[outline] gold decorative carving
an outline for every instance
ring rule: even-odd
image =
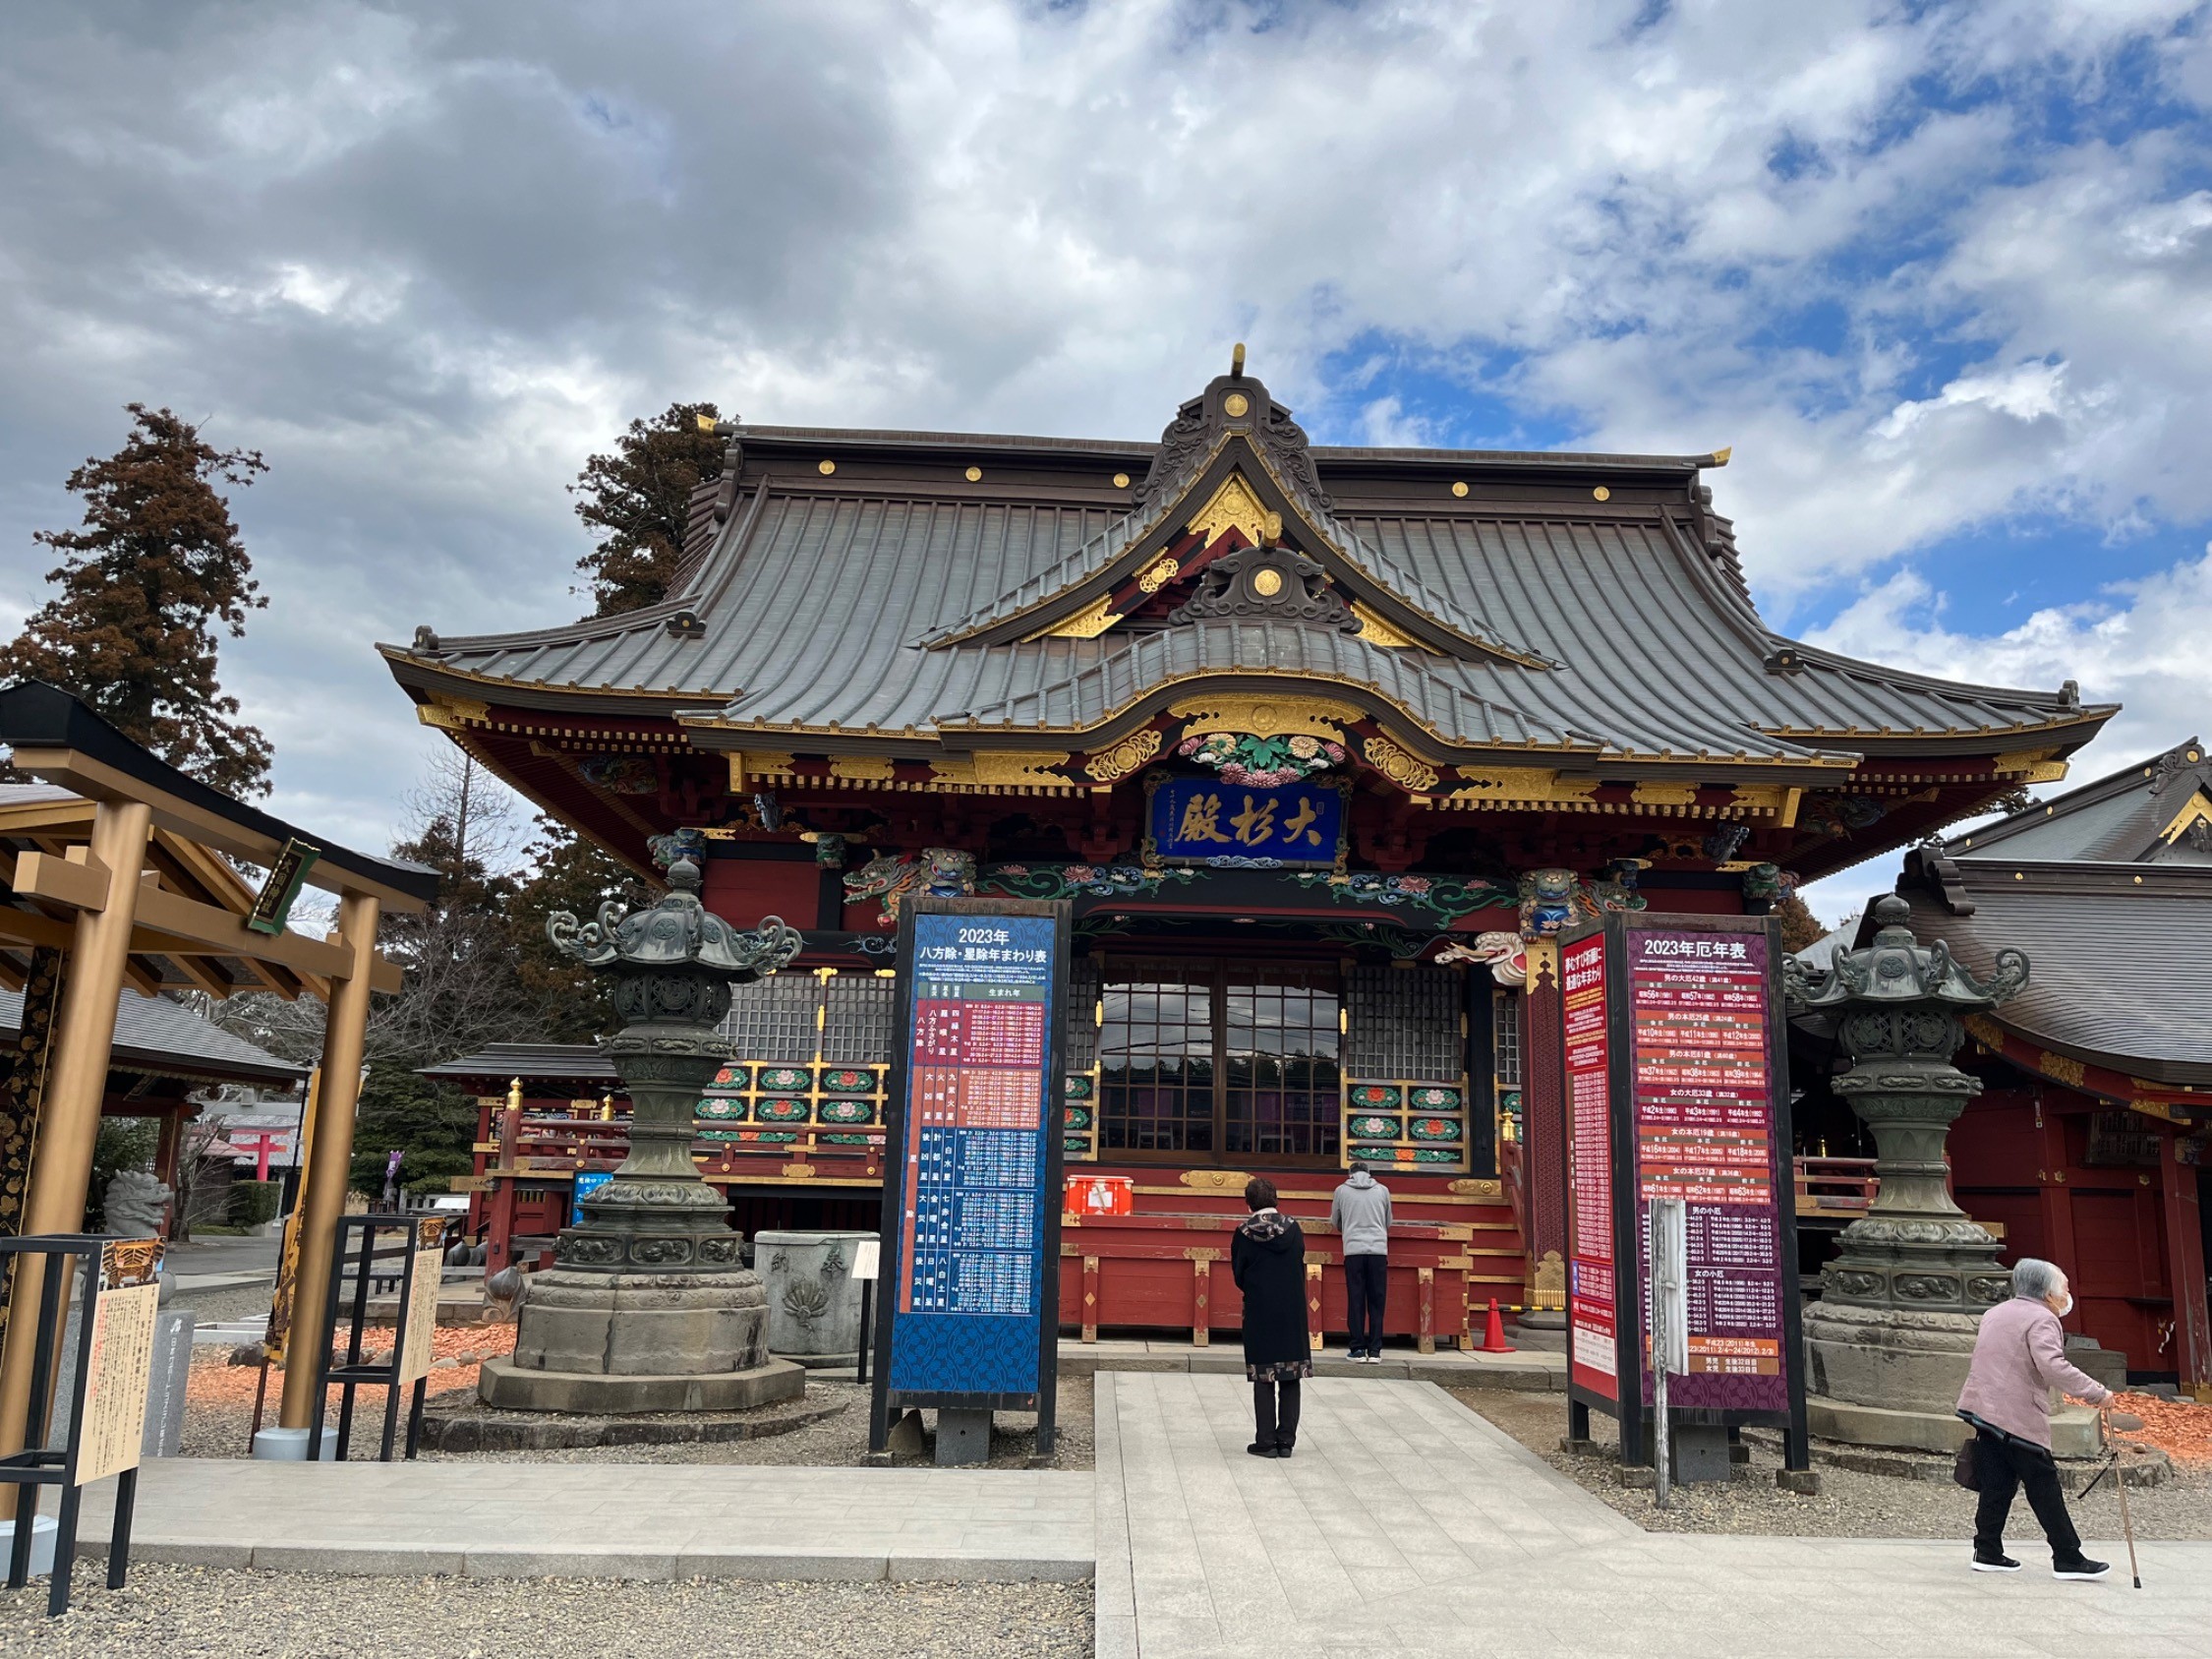
[[[1279,570],[1267,567],[1263,567],[1252,576],[1252,588],[1261,598],[1272,597],[1282,590],[1283,580]]]
[[[1081,638],[1094,638],[1110,628],[1119,619],[1111,610],[1111,595],[1101,598],[1078,614],[1045,630],[1051,636]]]
[[[1036,751],[977,750],[972,757],[975,782],[982,785],[1019,786],[1046,785],[1068,787],[1073,781],[1055,769],[1066,765],[1070,758],[1068,751]]]
[[[1985,1015],[1976,1014],[1965,1016],[1960,1023],[1968,1035],[1994,1050],[2002,1048],[2004,1034],[1996,1022]]]
[[[2212,803],[2203,791],[2198,790],[2160,833],[2160,840],[2169,846],[2177,841],[2192,824],[2200,821],[2212,824]]]
[[[1447,1185],[1447,1190],[1456,1196],[1478,1198],[1497,1198],[1502,1196],[1502,1182],[1495,1178],[1462,1178],[1451,1180]]]
[[[818,462],[818,472],[825,476],[833,475],[837,469],[836,461],[829,459],[824,459]]]
[[[1266,541],[1268,512],[1241,472],[1232,472],[1208,501],[1189,522],[1186,528],[1200,535],[1204,544],[1209,545],[1233,525],[1254,544],[1261,545]]]
[[[1098,783],[1110,783],[1132,774],[1157,754],[1161,745],[1161,735],[1157,730],[1148,728],[1135,734],[1089,759],[1084,766],[1085,773]]]
[[[417,705],[418,720],[423,725],[445,730],[461,730],[470,724],[481,725],[489,722],[489,704],[479,700],[447,697]]]
[[[1556,1311],[1565,1308],[1565,1278],[1563,1262],[1557,1251],[1546,1251],[1541,1261],[1535,1264],[1531,1277],[1529,1294],[1531,1305],[1538,1310]]]
[[[1221,1169],[1193,1169],[1181,1172],[1180,1179],[1182,1184],[1195,1190],[1240,1192],[1251,1177],[1248,1173]]]
[[[1424,763],[1388,740],[1380,737],[1370,737],[1365,740],[1363,751],[1368,761],[1393,783],[1411,793],[1426,793],[1433,789],[1439,777],[1436,769]]]
[[[1242,393],[1232,392],[1224,400],[1223,408],[1226,414],[1232,418],[1241,418],[1249,412],[1250,406],[1249,400]]]
[[[1131,483],[1131,476],[1125,472],[1117,472],[1113,477],[1112,481],[1115,488],[1120,489],[1128,489]]]
[[[1309,735],[1328,741],[1345,742],[1345,727],[1361,718],[1361,711],[1352,705],[1317,698],[1239,695],[1223,695],[1191,699],[1171,705],[1169,715],[1185,721],[1193,734],[1223,731],[1242,736],[1262,737]]]
[[[895,762],[888,756],[839,756],[831,759],[829,767],[830,775],[834,778],[860,781],[890,781],[894,776]]]
[[[1171,558],[1164,558],[1141,572],[1137,579],[1138,589],[1147,594],[1155,592],[1180,574],[1180,566],[1177,561]]]
[[[1469,495],[1469,487],[1465,481],[1455,481],[1451,487],[1451,493],[1454,497],[1464,499]]]
[[[1693,784],[1647,782],[1636,782],[1631,793],[1631,800],[1638,804],[1692,806],[1696,801],[1697,786]]]
[[[1356,601],[1351,604],[1350,609],[1361,624],[1358,637],[1377,647],[1394,649],[1418,646],[1417,641],[1393,627],[1366,606]]]
[[[1747,811],[1775,817],[1780,827],[1791,827],[1795,822],[1797,807],[1803,792],[1800,788],[1777,785],[1739,785],[1732,788],[1730,794],[1731,804]]]
[[[960,754],[942,757],[931,761],[931,781],[936,784],[965,786],[974,786],[977,782],[973,754]]]
[[[747,780],[758,781],[790,776],[794,758],[788,753],[746,751],[728,754],[729,789],[732,793],[743,794],[751,788]]]
[[[982,477],[982,472],[979,466],[969,465],[964,472],[964,477],[969,482],[979,482]]]
[[[2032,785],[2060,782],[2068,774],[2067,762],[2053,758],[2056,751],[2048,747],[2001,752],[1993,759],[1993,770],[2000,776],[2017,777],[2021,782]]]
[[[2085,1068],[2083,1062],[2044,1049],[2038,1056],[2037,1068],[2046,1075],[2057,1079],[2075,1089],[2082,1089],[2085,1084]]]
[[[1463,766],[1456,769],[1464,783],[1443,799],[1455,802],[1507,801],[1520,802],[1585,802],[1594,795],[1600,783],[1594,778],[1561,779],[1554,768]]]
[[[1592,493],[1595,500],[1601,502],[1609,500],[1611,494],[1608,487],[1601,485],[1594,488]]]

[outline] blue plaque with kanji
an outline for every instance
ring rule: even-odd
[[[1301,782],[1268,787],[1240,786],[1209,777],[1173,777],[1156,784],[1150,795],[1149,839],[1153,856],[1163,862],[1259,866],[1333,866],[1338,860],[1344,822],[1344,800],[1336,783]]]

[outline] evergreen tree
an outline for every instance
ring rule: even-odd
[[[352,1189],[375,1196],[382,1193],[388,1154],[396,1149],[404,1154],[398,1179],[403,1189],[416,1192],[447,1192],[451,1178],[470,1173],[479,1116],[475,1101],[457,1089],[419,1077],[409,1064],[388,1060],[372,1063],[360,1095],[349,1175]]]
[[[540,815],[537,838],[525,852],[532,872],[521,881],[508,908],[512,949],[521,985],[535,1003],[551,1040],[585,1043],[612,1032],[611,987],[605,976],[595,975],[554,950],[546,933],[547,917],[563,911],[587,922],[607,900],[635,906],[650,899],[645,883],[619,861],[558,820]]]
[[[132,403],[133,431],[120,450],[73,470],[65,487],[86,500],[84,525],[76,530],[37,532],[34,539],[62,553],[64,563],[47,576],[61,590],[29,620],[21,636],[0,650],[0,680],[42,680],[79,696],[131,738],[214,788],[236,795],[266,793],[271,750],[261,731],[237,721],[238,700],[222,694],[217,679],[218,628],[242,638],[247,611],[264,607],[235,522],[217,483],[245,488],[265,466],[258,451],[216,449],[203,441],[197,427],[170,412]]]
[[[578,562],[578,568],[589,574],[596,616],[611,616],[644,608],[665,599],[676,568],[688,523],[691,496],[696,486],[721,477],[725,440],[711,429],[719,414],[713,402],[673,403],[657,418],[633,420],[611,453],[591,455],[571,492],[576,497],[575,513],[600,536],[594,551]]]
[[[1793,954],[1816,942],[1831,930],[1816,918],[1802,897],[1791,891],[1775,908],[1781,920],[1782,949]]]

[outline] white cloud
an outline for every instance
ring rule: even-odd
[[[2018,625],[1998,634],[1977,634],[1945,625],[1943,598],[1919,570],[1905,569],[1870,589],[1827,625],[1807,633],[1808,642],[1842,653],[1947,678],[1996,684],[2049,687],[2075,678],[2086,702],[2125,705],[2095,741],[2071,758],[2067,783],[2038,792],[2045,795],[2094,780],[2212,730],[2212,547],[2202,557],[2141,580],[2112,584],[2095,600],[2038,611]],[[1825,920],[1855,907],[1868,895],[1888,890],[1898,866],[1892,854],[1808,886],[1806,900]]]
[[[317,742],[293,687],[324,687],[382,767],[417,740],[366,638],[515,627],[564,617],[581,538],[560,486],[629,416],[701,394],[757,420],[1148,436],[1246,337],[1256,369],[1328,439],[1428,443],[1451,435],[1389,380],[1326,368],[1380,336],[1435,374],[1509,358],[1508,394],[1600,445],[1683,450],[1736,444],[1718,492],[1778,621],[1823,585],[2008,511],[2064,510],[2105,525],[2212,516],[2197,434],[2212,428],[2212,202],[2194,188],[2190,143],[2165,128],[2060,142],[2042,112],[2066,97],[2130,108],[2146,41],[2164,98],[2212,104],[2212,52],[2182,0],[1920,8],[1708,0],[1647,17],[1643,0],[1539,7],[1481,0],[1316,7],[1155,0],[1046,9],[1010,0],[861,0],[835,7],[375,7],[338,0],[161,9],[163,27],[123,30],[59,1],[18,8],[0,97],[0,619],[46,567],[27,533],[74,517],[57,482],[85,454],[113,447],[130,397],[210,417],[217,441],[262,447],[275,470],[237,504],[275,608],[225,660],[254,716],[279,730],[279,793],[376,823],[397,784]],[[2056,656],[2096,647],[2095,621],[2054,635],[2046,681],[2094,675]]]

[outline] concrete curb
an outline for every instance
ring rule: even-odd
[[[645,1550],[475,1550],[373,1544],[228,1545],[142,1538],[132,1542],[132,1562],[214,1569],[273,1570],[361,1576],[516,1578],[547,1577],[662,1581],[716,1577],[777,1582],[1090,1582],[1095,1564],[1089,1557],[1021,1557],[889,1553],[830,1554],[775,1551],[678,1552]],[[80,1558],[104,1561],[108,1546],[104,1538],[80,1542]]]

